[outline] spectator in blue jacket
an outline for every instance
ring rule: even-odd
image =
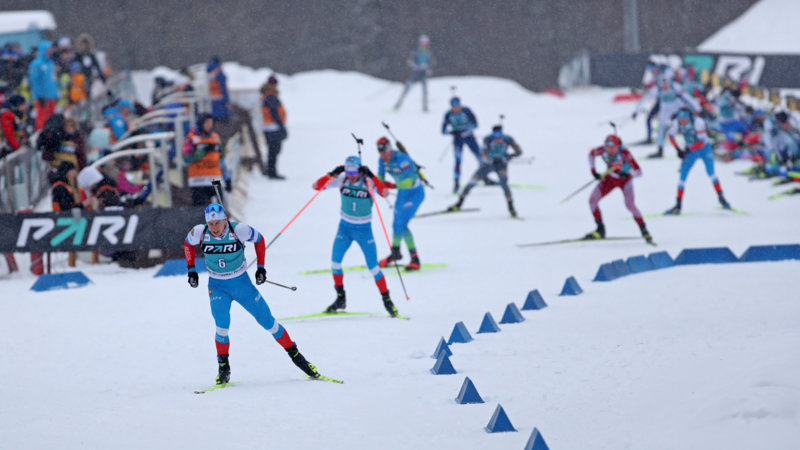
[[[227,123],[231,113],[229,106],[230,102],[227,86],[227,79],[222,69],[219,57],[213,56],[207,64],[206,69],[209,82],[209,90],[212,106],[212,114],[215,120]]]
[[[45,122],[55,111],[56,105],[59,95],[59,90],[56,75],[55,64],[52,58],[54,49],[50,41],[42,41],[38,44],[37,51],[38,49],[37,57],[30,63],[28,71],[28,77],[30,85],[31,97],[35,110],[35,128],[38,130],[43,128]]]

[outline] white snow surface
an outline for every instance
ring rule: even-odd
[[[796,24],[797,18],[800,14],[800,3],[795,0],[762,0],[752,6],[743,14],[720,29],[698,46],[698,51],[715,52],[727,52],[769,54],[800,54],[800,33]]]
[[[2,339],[5,382],[0,385],[0,448],[374,449],[440,448],[455,449],[523,448],[536,426],[552,449],[796,449],[800,447],[800,312],[795,279],[800,261],[680,266],[626,277],[607,283],[591,282],[601,263],[666,249],[674,258],[684,248],[728,246],[739,256],[750,245],[797,243],[798,199],[765,200],[780,188],[734,175],[749,163],[717,163],[717,172],[731,204],[750,213],[746,217],[717,209],[717,198],[702,167],[694,167],[686,186],[684,216],[647,219],[658,249],[638,240],[521,248],[515,244],[578,237],[595,228],[587,204],[589,189],[562,205],[558,202],[590,179],[586,153],[609,133],[608,119],[617,120],[624,142],[643,139],[644,124],[626,122],[634,104],[611,102],[621,89],[586,89],[561,98],[529,92],[509,80],[481,77],[436,78],[430,81],[430,113],[420,112],[420,87],[413,88],[399,114],[389,111],[402,86],[355,73],[320,71],[281,77],[281,97],[287,108],[289,137],[278,164],[287,181],[271,181],[254,172],[246,176],[247,205],[241,219],[258,228],[269,242],[314,194],[310,183],[358,151],[350,133],[364,138],[363,161],[376,170],[375,140],[386,133],[380,122],[386,121],[434,183],[419,212],[438,210],[452,204],[452,151],[439,130],[453,84],[464,103],[477,113],[481,138],[503,113],[505,128],[535,162],[510,165],[511,182],[547,186],[544,190],[514,189],[515,204],[523,220],[510,220],[500,188],[474,188],[464,207],[481,207],[479,212],[415,219],[411,223],[422,263],[447,263],[445,270],[402,274],[409,301],[393,268],[384,270],[394,300],[409,322],[382,316],[282,321],[301,351],[322,373],[345,380],[343,385],[305,380],[274,339],[235,303],[230,328],[232,377],[239,385],[197,396],[192,391],[212,385],[216,372],[213,323],[203,273],[199,290],[188,287],[184,276],[153,278],[157,269],[124,270],[112,265],[78,266],[94,283],[82,288],[42,293],[29,291],[35,277],[23,273],[1,278],[0,316],[6,320]],[[339,217],[340,195],[326,190],[275,242],[266,255],[269,279],[299,288],[294,292],[268,285],[259,286],[276,318],[322,311],[335,297],[331,275],[301,275],[299,271],[328,267]],[[662,211],[674,203],[678,162],[670,147],[665,160],[646,160],[653,147],[633,147],[645,174],[635,180],[637,204],[645,215]],[[345,272],[348,311],[383,312],[380,296],[368,272]],[[486,311],[499,321],[509,302],[521,307],[528,292],[538,288],[549,307],[524,313],[523,323],[502,325],[499,334],[476,334]],[[432,375],[432,352],[461,320],[476,340],[451,346],[456,375]],[[609,236],[637,236],[639,232],[617,190],[600,202]],[[489,434],[484,428],[500,403],[518,432]],[[485,404],[460,405],[454,401],[466,376],[473,381]],[[568,276],[575,276],[585,292],[572,298],[557,296]],[[372,224],[380,258],[389,252],[377,213]],[[462,182],[475,170],[477,160],[465,149]],[[345,257],[344,265],[364,264],[360,250],[354,244]],[[390,228],[392,211],[382,199],[376,203]]]

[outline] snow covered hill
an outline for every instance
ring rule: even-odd
[[[500,188],[475,188],[464,205],[481,211],[411,221],[422,262],[448,264],[443,270],[402,275],[411,301],[406,301],[397,275],[385,270],[394,300],[409,322],[380,316],[283,321],[302,352],[324,373],[346,380],[343,385],[306,381],[275,342],[237,304],[232,308],[231,343],[232,378],[242,384],[199,396],[192,391],[212,384],[216,373],[214,326],[205,289],[190,289],[183,276],[152,278],[157,269],[130,271],[108,266],[80,266],[94,283],[84,288],[44,293],[29,291],[34,279],[26,274],[3,278],[0,314],[5,320],[1,422],[2,448],[327,448],[331,449],[416,448],[522,448],[536,426],[552,449],[797,449],[800,445],[800,310],[794,281],[800,261],[682,266],[631,276],[603,284],[591,281],[601,263],[664,249],[674,257],[684,248],[728,246],[739,256],[749,245],[799,243],[797,199],[765,201],[777,188],[734,175],[748,163],[717,164],[717,171],[729,202],[749,213],[746,217],[717,209],[717,198],[702,167],[694,168],[687,183],[683,216],[648,219],[648,227],[659,246],[657,250],[637,240],[520,248],[517,244],[581,236],[595,227],[587,204],[588,190],[562,205],[558,202],[590,179],[586,153],[611,131],[606,121],[617,120],[623,141],[642,140],[645,125],[626,121],[634,106],[610,101],[620,90],[586,89],[561,98],[530,92],[507,80],[481,77],[438,78],[431,81],[431,113],[420,112],[418,87],[410,93],[401,112],[389,111],[402,86],[354,73],[321,71],[280,78],[280,88],[289,116],[289,137],[278,169],[289,178],[280,182],[249,174],[245,220],[271,239],[313,194],[311,182],[358,151],[350,132],[364,138],[363,161],[376,168],[375,140],[386,133],[380,123],[385,120],[425,170],[436,189],[427,191],[420,213],[451,205],[452,153],[440,127],[453,84],[464,103],[477,113],[481,137],[504,115],[505,128],[535,162],[510,165],[511,182],[541,185],[546,189],[516,189],[513,195],[522,220],[510,219]],[[328,267],[339,211],[338,193],[325,191],[275,243],[266,256],[269,279],[299,287],[296,292],[265,285],[260,289],[278,319],[322,310],[335,298],[330,275],[300,275],[301,271]],[[637,204],[644,214],[659,213],[674,203],[678,159],[646,160],[653,147],[634,147],[645,175],[635,181]],[[508,303],[521,304],[530,290],[539,289],[549,307],[525,313],[525,323],[503,325],[497,334],[475,334],[486,311],[499,320]],[[380,297],[368,272],[345,273],[349,311],[382,312]],[[432,375],[432,351],[462,320],[476,341],[451,346],[456,375]],[[618,191],[600,202],[610,237],[639,235]],[[490,434],[483,429],[500,403],[519,432]],[[460,406],[454,400],[468,375],[486,403]],[[575,276],[585,292],[572,298],[557,296],[567,276]],[[381,258],[389,252],[377,214],[372,223]],[[477,168],[472,154],[464,153],[462,182]],[[364,264],[359,248],[351,247],[344,265]],[[378,205],[389,228],[392,213],[385,201]]]

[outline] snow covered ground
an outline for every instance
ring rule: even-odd
[[[428,190],[421,213],[451,205],[452,154],[439,130],[453,84],[478,117],[482,137],[503,113],[505,128],[536,161],[509,167],[512,182],[547,186],[542,190],[513,190],[521,220],[509,219],[500,188],[475,188],[464,205],[481,211],[411,221],[422,263],[447,263],[445,270],[402,275],[411,301],[405,301],[397,275],[385,270],[394,300],[409,322],[381,317],[313,319],[283,322],[301,350],[323,373],[346,380],[343,385],[306,381],[276,343],[237,304],[232,309],[231,362],[235,387],[198,396],[192,391],[212,384],[216,373],[214,326],[205,289],[189,289],[183,276],[152,278],[157,268],[132,271],[110,266],[80,266],[94,283],[84,288],[44,293],[30,292],[34,277],[24,274],[3,277],[0,314],[6,321],[2,339],[5,381],[0,387],[1,448],[319,448],[342,449],[403,448],[522,448],[536,426],[552,449],[800,448],[800,310],[794,281],[800,261],[684,266],[627,277],[608,283],[591,283],[600,263],[663,249],[675,258],[682,248],[728,246],[739,256],[749,245],[799,243],[797,198],[765,201],[777,188],[734,175],[748,163],[717,164],[719,177],[730,203],[750,213],[747,217],[717,209],[716,196],[701,166],[689,176],[683,216],[648,219],[658,250],[637,241],[603,242],[520,249],[516,244],[581,236],[595,227],[587,206],[588,189],[562,206],[558,202],[590,178],[585,155],[609,133],[608,119],[618,121],[624,142],[642,140],[645,125],[626,121],[634,105],[611,103],[620,90],[587,89],[561,98],[526,91],[512,81],[481,77],[437,78],[431,82],[431,113],[421,113],[419,88],[414,88],[400,113],[388,111],[402,87],[360,74],[322,71],[281,78],[281,93],[289,115],[289,137],[278,168],[289,179],[278,183],[254,174],[247,176],[248,197],[243,219],[271,239],[313,194],[311,182],[357,151],[350,132],[364,138],[363,161],[376,168],[375,140],[386,133],[380,122],[385,120],[425,169],[436,190]],[[300,271],[327,267],[338,220],[339,194],[325,191],[268,250],[268,278],[298,287],[296,293],[264,284],[261,290],[277,318],[322,311],[335,297],[330,275],[300,275]],[[634,147],[645,176],[635,180],[637,203],[645,215],[662,211],[674,203],[678,162],[670,148],[667,160],[645,160],[652,147]],[[500,334],[475,334],[486,311],[499,321],[508,302],[521,304],[531,289],[539,289],[550,307],[525,314],[526,322],[501,326]],[[345,275],[349,311],[382,312],[380,297],[371,278],[362,271]],[[432,375],[432,351],[463,320],[476,341],[451,346],[456,375]],[[601,202],[609,236],[637,236],[638,231],[616,190]],[[500,403],[519,432],[490,434],[483,429]],[[472,379],[486,404],[460,405],[453,402],[466,375]],[[586,292],[576,297],[558,297],[565,279],[573,274]],[[373,227],[381,258],[389,251],[376,214]],[[354,246],[346,256],[345,265],[364,264],[360,251]],[[474,157],[465,152],[463,182],[477,166]],[[389,227],[392,213],[383,200],[377,203]]]
[[[800,3],[793,0],[761,0],[748,9],[745,13],[716,32],[699,46],[697,50],[711,52],[732,52],[770,54],[796,54],[800,53],[797,37],[796,19],[800,13]]]

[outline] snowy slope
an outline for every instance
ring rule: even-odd
[[[394,300],[410,322],[378,317],[283,322],[303,353],[325,373],[346,380],[344,385],[305,381],[277,344],[237,305],[232,310],[231,361],[236,387],[199,396],[191,391],[210,385],[215,377],[214,326],[205,289],[190,289],[183,277],[153,278],[156,269],[125,271],[112,266],[80,267],[95,283],[82,289],[36,294],[28,290],[35,279],[24,274],[3,278],[0,316],[8,318],[2,339],[7,381],[0,386],[2,448],[319,448],[342,449],[403,448],[522,448],[536,426],[553,449],[794,448],[800,447],[800,310],[792,277],[798,273],[800,262],[686,266],[623,278],[609,283],[591,283],[599,263],[655,250],[640,241],[592,243],[521,249],[515,244],[580,236],[595,226],[587,207],[588,190],[561,206],[559,201],[590,178],[585,154],[610,131],[604,120],[618,120],[625,142],[643,138],[644,124],[624,123],[634,105],[610,102],[620,90],[589,89],[560,98],[528,92],[512,81],[481,77],[439,78],[430,82],[432,113],[420,113],[418,88],[412,91],[401,113],[387,112],[401,86],[355,73],[320,71],[281,78],[281,93],[290,117],[289,137],[278,168],[289,180],[276,182],[250,174],[245,220],[271,239],[313,194],[311,182],[358,150],[349,133],[364,137],[363,161],[376,168],[375,140],[386,132],[379,123],[384,119],[425,169],[436,189],[428,191],[421,213],[451,205],[452,154],[438,160],[448,143],[439,131],[452,84],[478,117],[482,137],[503,113],[505,128],[536,162],[510,166],[511,182],[544,185],[545,189],[513,191],[522,221],[509,219],[499,188],[476,188],[464,204],[482,211],[411,221],[423,263],[447,263],[445,270],[402,275],[411,301],[405,301],[397,275],[385,270]],[[701,166],[693,170],[688,181],[684,216],[648,220],[654,239],[675,258],[682,248],[728,246],[739,255],[751,244],[799,243],[797,199],[764,201],[776,188],[734,175],[748,164],[737,162],[716,169],[729,201],[751,214],[745,217],[716,209],[716,197]],[[266,285],[260,288],[277,318],[320,311],[335,298],[330,275],[300,275],[300,271],[327,267],[338,220],[339,194],[325,191],[268,250],[268,278],[298,287],[296,293]],[[646,214],[662,211],[674,202],[678,160],[649,161],[642,157],[653,148],[636,147],[645,175],[635,181],[638,207]],[[531,289],[539,289],[550,306],[493,335],[475,333],[486,311],[499,320],[508,302],[521,303]],[[382,312],[379,295],[369,274],[350,271],[345,277],[349,311]],[[477,340],[452,346],[456,375],[432,376],[430,354],[461,320]],[[600,202],[610,236],[636,236],[639,232],[616,191]],[[498,403],[503,405],[518,433],[487,434],[484,429]],[[471,377],[486,404],[459,405],[454,402],[465,376]],[[578,297],[557,297],[563,283],[572,274],[586,291]],[[376,213],[372,224],[381,257],[389,251]],[[345,265],[364,264],[360,251],[354,246],[345,257]],[[477,167],[474,157],[465,153],[462,181]],[[377,203],[389,227],[392,213],[383,200]]]
[[[720,29],[698,46],[698,50],[710,52],[731,52],[769,54],[796,54],[800,53],[796,20],[800,12],[800,3],[793,0],[761,0],[739,17]]]

